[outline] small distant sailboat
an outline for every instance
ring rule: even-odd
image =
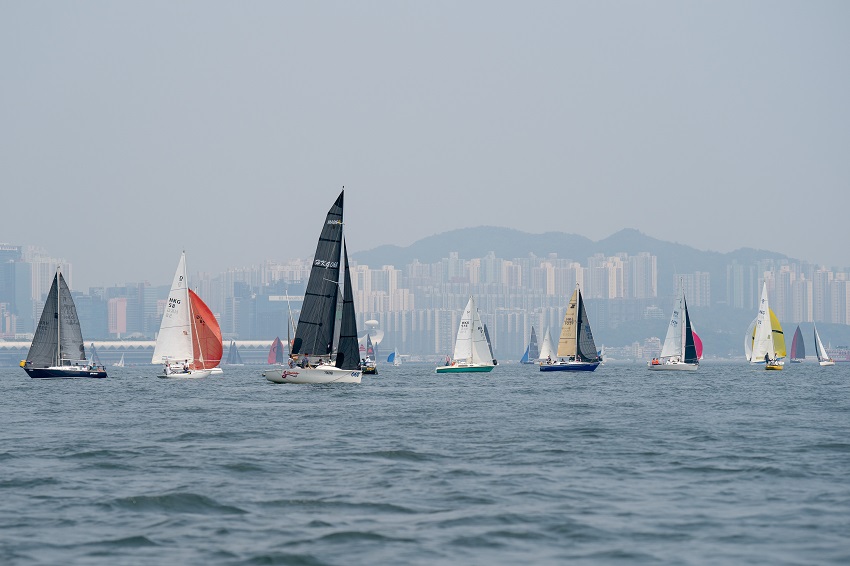
[[[401,358],[396,347],[393,352],[391,352],[387,359],[387,362],[392,364],[397,367],[402,365]]]
[[[822,343],[817,330],[816,325],[814,325],[814,338],[816,350],[818,361],[820,366],[832,366],[836,364],[833,359],[829,357]]]
[[[695,336],[693,332],[682,285],[676,299],[660,356],[648,362],[648,369],[655,371],[696,371],[699,366],[699,355],[696,348]]]
[[[783,331],[776,315],[769,307],[767,288],[768,283],[764,282],[757,318],[750,325],[754,332],[750,342],[749,338],[749,329],[745,341],[745,347],[750,363],[765,363],[765,370],[782,370],[784,364],[782,360],[786,355],[786,349]]]
[[[156,364],[163,364],[163,373],[157,376],[163,378],[199,378],[209,376],[220,363],[224,351],[219,324],[210,309],[188,285],[185,252],[182,252],[165,308],[151,363]]]
[[[123,352],[119,361],[114,363],[113,364],[114,367],[125,367],[124,353],[123,355]]]
[[[90,361],[92,365],[97,366],[104,366],[99,357],[93,341],[90,345],[91,354]]]
[[[361,370],[363,374],[377,375],[377,364],[376,364],[374,347],[369,334],[366,334],[366,344],[365,348],[366,356],[361,362]]]
[[[292,367],[264,372],[266,379],[275,383],[361,383],[361,375],[356,320],[350,270],[346,245],[343,235],[343,190],[327,213],[317,245],[303,303],[291,348]],[[295,366],[296,359],[300,365]]]
[[[446,359],[446,365],[436,367],[436,373],[491,372],[494,366],[493,357],[484,330],[483,324],[472,296],[470,296],[460,322],[454,348],[452,360]]]
[[[570,299],[565,315],[560,335],[557,354],[560,359],[545,362],[540,365],[540,371],[593,371],[597,368],[601,361],[597,351],[579,287],[577,286]]]
[[[86,360],[85,349],[79,320],[74,302],[69,289],[59,269],[57,269],[30,348],[26,359],[21,361],[20,365],[31,378],[106,378],[107,374],[103,366],[94,364]]]
[[[271,346],[269,352],[268,356],[267,363],[271,365],[284,365],[284,349],[283,344],[279,337],[276,337]]]
[[[791,363],[802,363],[805,359],[806,355],[804,342],[799,324],[792,339],[790,358]]]
[[[542,364],[552,360],[556,355],[549,328],[547,328],[544,337],[542,346],[539,352],[539,357],[535,363]]]
[[[536,364],[539,357],[539,351],[536,333],[533,326],[531,328],[531,335],[529,343],[520,361],[521,364]]]
[[[231,366],[243,366],[244,364],[235,342],[232,339],[229,347],[228,354],[225,364]]]

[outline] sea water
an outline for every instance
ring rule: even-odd
[[[644,366],[607,363],[591,374],[540,373],[535,366],[499,365],[491,374],[435,375],[433,365],[379,366],[378,376],[365,376],[361,385],[272,385],[261,376],[261,367],[225,368],[224,376],[184,381],[156,379],[156,366],[112,368],[106,380],[33,380],[18,368],[0,369],[0,564],[563,564],[850,564],[850,365],[821,368],[811,361],[770,373],[757,366],[706,361],[696,373],[648,372]]]

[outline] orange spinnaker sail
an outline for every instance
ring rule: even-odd
[[[192,312],[194,369],[210,369],[219,365],[223,354],[223,346],[220,327],[212,312],[199,296],[190,289],[189,294]]]

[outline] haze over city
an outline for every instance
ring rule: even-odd
[[[559,231],[600,239],[629,226],[654,237],[721,252],[752,246],[827,265],[850,266],[847,231],[850,130],[850,75],[847,70],[849,5],[843,2],[593,3],[272,3],[180,2],[47,4],[9,1],[0,6],[0,61],[6,77],[0,93],[0,168],[4,210],[0,241],[39,245],[73,263],[75,288],[144,280],[167,284],[181,250],[187,250],[191,270],[207,271],[312,254],[325,212],[345,184],[347,240],[355,253],[384,244],[406,245],[429,235],[467,226],[494,225],[536,233]]]

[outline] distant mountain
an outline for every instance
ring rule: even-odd
[[[528,257],[530,253],[545,259],[550,253],[587,265],[587,259],[598,252],[608,256],[623,252],[633,256],[643,251],[657,256],[659,296],[673,295],[674,273],[690,273],[701,271],[710,273],[714,301],[722,300],[725,288],[726,266],[734,260],[746,265],[761,259],[788,259],[785,255],[774,252],[744,248],[727,253],[700,250],[686,245],[658,240],[633,229],[624,229],[604,239],[595,242],[583,236],[558,232],[532,234],[506,228],[482,226],[449,231],[424,238],[406,247],[386,245],[351,255],[358,263],[377,268],[383,265],[403,266],[417,259],[423,263],[434,263],[456,251],[462,260],[483,257],[492,251],[498,257],[508,259]]]

